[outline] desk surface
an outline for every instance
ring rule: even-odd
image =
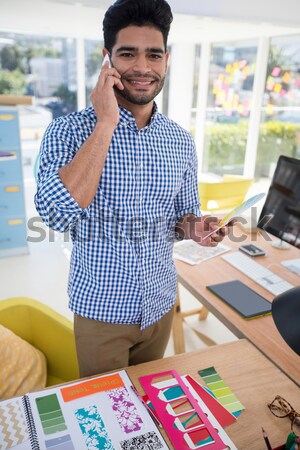
[[[189,265],[180,261],[175,261],[178,274],[178,281],[187,289],[212,313],[239,338],[245,337],[249,340],[299,385],[300,381],[300,358],[285,342],[277,330],[271,315],[250,320],[246,320],[207,289],[206,285],[215,284],[236,279],[240,280],[267,299],[272,301],[274,296],[218,256],[194,266]],[[237,251],[239,245],[251,242],[266,250],[266,256],[256,257],[255,260],[295,286],[300,284],[300,276],[281,266],[280,261],[292,259],[300,257],[300,250],[292,246],[287,250],[281,250],[273,248],[270,241],[266,241],[260,234],[248,235],[245,240],[245,235],[238,226],[234,226],[234,240],[231,235],[225,238],[224,244],[230,246],[233,251]]]
[[[271,402],[276,395],[280,395],[290,402],[296,410],[300,412],[300,401],[299,388],[265,357],[245,338],[231,343],[215,346],[190,353],[186,353],[155,361],[125,368],[131,379],[141,394],[142,390],[137,378],[144,375],[174,369],[181,374],[190,374],[198,381],[203,383],[197,372],[201,369],[214,366],[224,380],[245,407],[237,422],[227,427],[226,431],[239,450],[265,450],[261,427],[263,426],[267,432],[273,448],[283,443],[290,430],[290,419],[279,419],[272,415],[267,407],[267,403]]]

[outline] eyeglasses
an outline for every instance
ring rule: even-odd
[[[277,417],[282,418],[289,417],[291,421],[291,429],[294,434],[298,437],[300,436],[300,414],[293,408],[291,404],[282,397],[277,395],[272,402],[268,404],[269,410],[270,408],[271,413]]]

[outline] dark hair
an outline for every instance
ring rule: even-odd
[[[117,40],[117,33],[124,28],[131,25],[140,26],[152,26],[162,32],[165,48],[167,48],[167,40],[171,23],[173,18],[170,6],[165,0],[118,0],[109,7],[104,17],[103,24],[104,46],[110,53]]]

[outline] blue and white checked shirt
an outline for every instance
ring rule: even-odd
[[[176,272],[172,256],[175,224],[186,213],[200,215],[197,182],[197,161],[194,141],[189,133],[157,111],[156,105],[150,122],[144,129],[138,130],[134,117],[129,111],[120,106],[120,121],[114,132],[97,193],[92,203],[85,210],[80,207],[64,186],[58,174],[58,170],[73,159],[76,153],[92,132],[96,123],[96,116],[92,107],[54,120],[47,129],[41,147],[38,187],[35,199],[36,208],[43,219],[50,227],[61,232],[70,231],[73,244],[68,285],[69,307],[75,313],[92,319],[119,324],[141,324],[141,330],[158,321],[173,306],[176,296]]]

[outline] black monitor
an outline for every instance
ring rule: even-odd
[[[267,197],[258,222],[258,227],[262,228],[275,236],[288,243],[300,248],[300,160],[293,158],[284,156],[280,156],[278,160],[272,181],[268,192]]]

